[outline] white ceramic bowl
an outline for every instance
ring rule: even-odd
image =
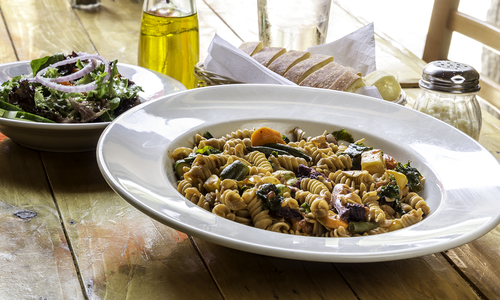
[[[0,118],[0,132],[17,143],[32,149],[55,152],[71,152],[90,151],[95,150],[99,137],[102,132],[110,122],[82,124],[59,124],[41,123]],[[168,76],[140,67],[132,65],[118,63],[118,70],[125,77],[133,81],[145,90],[139,94],[142,102],[147,102],[172,93],[187,90],[180,82]],[[30,61],[22,61],[10,63],[0,65],[0,84],[14,77],[23,74],[31,74]]]
[[[500,174],[500,162],[487,150],[471,138],[447,124],[429,116],[401,105],[360,95],[311,88],[264,85],[229,85],[196,89],[171,95],[126,112],[105,129],[98,143],[97,152],[98,165],[107,182],[121,197],[146,214],[164,224],[191,235],[235,249],[284,258],[327,262],[369,262],[402,259],[443,251],[474,240],[494,228],[500,221],[500,180],[484,174]],[[344,238],[324,238],[297,236],[271,232],[239,224],[217,216],[193,204],[177,192],[172,158],[168,154],[178,146],[192,146],[194,134],[209,131],[217,138],[239,128],[254,128],[268,126],[284,133],[299,125],[310,136],[344,128],[352,133],[355,139],[365,138],[365,145],[379,148],[405,164],[408,160],[426,177],[425,190],[421,194],[431,209],[431,214],[421,222],[400,230],[379,235]]]

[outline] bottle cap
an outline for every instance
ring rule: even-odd
[[[427,64],[423,69],[422,77],[419,82],[419,87],[435,91],[451,93],[472,93],[480,91],[479,79],[480,75],[474,68],[466,64],[451,61],[439,60]]]

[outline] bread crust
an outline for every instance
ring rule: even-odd
[[[284,75],[284,77],[293,82],[298,84],[302,81],[308,76],[315,71],[323,67],[329,63],[333,61],[333,56],[324,55],[320,54],[314,54],[309,58],[300,62],[288,70]]]
[[[247,54],[251,56],[256,53],[262,50],[263,48],[263,42],[261,41],[257,42],[246,42],[241,44],[239,48],[241,50]]]
[[[279,57],[271,63],[268,67],[269,69],[282,76],[292,67],[304,60],[310,57],[310,52],[293,50],[290,50]]]
[[[272,63],[277,58],[287,52],[285,48],[277,47],[264,47],[263,49],[256,53],[252,55],[253,58],[266,67]]]
[[[343,73],[347,71],[347,69],[341,65],[335,62],[330,62],[330,63],[319,69],[314,72],[304,79],[299,85],[302,86],[322,88],[328,88],[339,78],[343,75]]]

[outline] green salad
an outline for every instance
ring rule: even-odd
[[[130,80],[121,76],[117,68],[117,60],[108,61],[98,55],[74,52],[70,55],[58,54],[31,61],[32,74],[25,74],[17,76],[3,83],[0,87],[0,117],[50,123],[76,123],[109,122],[127,110],[141,103],[138,95],[143,89]]]

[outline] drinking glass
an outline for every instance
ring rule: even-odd
[[[258,0],[259,37],[265,46],[282,47],[288,50],[304,50],[308,47],[324,43],[327,35],[329,17],[331,4],[331,0]]]

